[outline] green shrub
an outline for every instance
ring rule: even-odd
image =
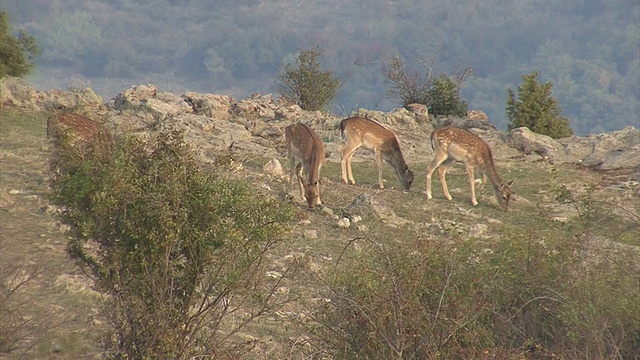
[[[287,230],[287,222],[294,216],[292,207],[276,200],[239,181],[223,179],[201,169],[192,151],[178,132],[163,132],[146,141],[133,137],[118,141],[109,157],[90,157],[54,182],[52,202],[60,207],[59,220],[68,226],[71,237],[68,247],[69,255],[94,278],[96,289],[106,295],[105,316],[111,331],[105,342],[112,357],[126,359],[188,359],[198,355],[214,356],[229,350],[228,337],[252,320],[266,312],[273,303],[273,285],[264,284],[264,256],[276,245]]]
[[[327,110],[337,95],[342,83],[340,79],[334,77],[332,72],[321,70],[321,65],[318,60],[322,57],[322,51],[318,48],[314,48],[309,50],[303,50],[299,53],[295,64],[287,64],[283,65],[278,74],[276,86],[279,93],[285,100],[293,104],[298,104],[303,110],[314,111]]]
[[[446,116],[466,117],[468,108],[467,103],[459,97],[459,93],[460,89],[456,82],[452,79],[444,74],[442,74],[432,82],[434,83],[429,90],[429,96],[430,100],[429,105],[429,112],[435,116],[441,115]]]
[[[506,112],[508,121],[507,129],[510,130],[520,127],[527,127],[534,132],[556,138],[571,136],[573,132],[568,119],[561,116],[561,109],[556,98],[552,96],[553,82],[548,82],[540,85],[537,80],[538,72],[522,76],[523,84],[518,87],[518,98],[516,99],[514,91],[509,87]]]

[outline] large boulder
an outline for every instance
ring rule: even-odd
[[[17,107],[29,110],[40,110],[39,106],[37,105],[38,95],[37,91],[27,83],[21,79],[16,77],[5,77],[0,79],[0,107]]]
[[[109,105],[110,109],[123,111],[132,108],[136,108],[148,99],[153,98],[157,95],[158,91],[156,86],[150,84],[146,85],[139,85],[133,86],[117,94],[115,98],[110,101]]]
[[[237,103],[237,100],[230,96],[210,94],[201,94],[193,92],[187,92],[181,97],[189,104],[190,104],[195,114],[223,120],[227,120],[232,116],[232,111],[231,111],[233,104]]]
[[[101,97],[96,94],[90,87],[83,89],[74,89],[67,91],[59,90],[55,89],[43,91],[39,93],[38,104],[43,110],[57,110],[82,114],[92,118],[96,118],[104,116],[108,111]]]
[[[597,170],[608,170],[620,168],[635,168],[640,166],[640,130],[632,126],[628,126],[623,129],[611,132],[587,136],[585,139],[591,143],[590,153],[581,159],[583,164]]]
[[[520,127],[511,130],[509,134],[509,144],[526,155],[537,155],[545,159],[551,159],[552,161],[559,162],[567,161],[567,155],[562,144],[550,137],[546,135],[536,133],[525,127]],[[579,159],[574,157],[573,161],[577,161]]]

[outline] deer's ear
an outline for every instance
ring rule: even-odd
[[[515,181],[515,179],[510,181],[507,183],[507,186],[512,186]]]

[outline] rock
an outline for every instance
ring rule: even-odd
[[[308,229],[304,231],[304,237],[310,239],[314,239],[318,237],[317,232],[316,230],[312,230]]]
[[[587,136],[592,141],[592,145],[591,153],[586,156],[582,159],[582,163],[597,170],[607,170],[621,168],[635,168],[640,166],[640,130],[632,126],[628,126],[623,129],[613,132]]]
[[[339,228],[349,228],[350,226],[350,221],[348,218],[344,217],[340,219],[337,224]]]
[[[102,116],[107,113],[107,108],[104,104],[102,99],[90,88],[81,89],[77,89],[69,91],[64,91],[55,89],[44,91],[40,93],[38,102],[41,108],[48,110],[59,110],[81,114],[90,117],[95,117]]]
[[[228,120],[231,116],[231,111],[233,104],[237,103],[236,99],[229,96],[210,94],[200,94],[192,92],[186,92],[182,97],[184,101],[190,104],[195,114],[201,115],[220,120]]]
[[[467,117],[469,120],[473,120],[488,121],[488,116],[483,112],[479,110],[468,110],[467,113]]]
[[[322,206],[320,213],[321,213],[328,216],[333,216],[334,214],[333,210],[330,208],[326,206]]]
[[[144,101],[157,95],[157,88],[151,84],[146,85],[139,85],[133,86],[119,93],[112,101],[109,107],[112,109],[121,111],[140,106]]]
[[[23,80],[16,77],[5,77],[0,79],[0,107],[16,107],[23,108],[27,110],[33,110],[37,111],[41,110],[37,104],[38,95],[36,90]]]
[[[535,133],[526,127],[521,127],[510,130],[508,141],[510,145],[527,155],[536,154],[545,159],[550,159],[557,162],[562,161],[566,161],[567,157],[563,147],[560,143],[548,136]],[[579,159],[575,158],[572,160],[576,161]]]
[[[275,158],[273,158],[267,162],[263,167],[263,173],[276,177],[284,177],[285,175],[281,164],[279,160]]]
[[[391,208],[384,205],[379,199],[375,199],[368,194],[362,193],[355,198],[350,205],[345,208],[344,212],[352,219],[356,217],[371,216],[378,218],[387,225],[393,227],[401,226],[410,222],[402,217],[397,216]]]
[[[446,117],[437,120],[437,127],[442,127],[446,126],[451,125],[465,129],[476,129],[489,130],[498,131],[494,124],[490,123],[488,120],[472,119],[466,118]]]

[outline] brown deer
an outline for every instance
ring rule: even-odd
[[[317,205],[321,205],[319,186],[320,171],[325,158],[324,146],[322,141],[312,128],[305,124],[301,123],[290,125],[285,128],[285,135],[290,162],[290,177],[289,181],[290,187],[293,183],[294,172],[297,173],[298,182],[300,187],[300,197],[304,200],[306,199],[309,209],[313,209]],[[305,174],[306,178],[301,177],[303,169]]]
[[[431,186],[431,178],[434,171],[438,167],[439,176],[445,196],[448,200],[452,199],[447,187],[445,176],[449,165],[456,160],[465,164],[471,190],[471,201],[473,205],[478,205],[475,194],[475,181],[474,170],[477,166],[483,174],[483,179],[486,174],[492,183],[499,203],[503,210],[507,210],[511,194],[510,187],[514,182],[503,183],[496,170],[492,150],[486,142],[470,131],[452,126],[447,126],[433,130],[431,137],[431,143],[435,153],[435,157],[428,167],[427,172],[427,198],[432,199]]]
[[[343,138],[345,139],[346,143],[342,151],[342,178],[345,183],[356,184],[352,174],[351,159],[355,151],[360,147],[374,151],[378,170],[378,181],[380,189],[384,189],[382,174],[382,159],[390,164],[395,170],[398,179],[405,189],[409,191],[415,176],[406,164],[397,139],[394,133],[377,122],[360,117],[351,117],[341,121],[339,127]]]

